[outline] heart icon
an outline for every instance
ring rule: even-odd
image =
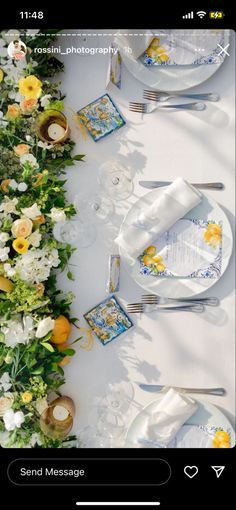
[[[197,475],[198,471],[198,467],[196,466],[185,466],[184,471],[184,472],[186,475],[187,476],[191,479],[195,477]]]

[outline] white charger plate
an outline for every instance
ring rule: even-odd
[[[138,260],[132,266],[128,256],[124,249],[120,246],[119,251],[125,268],[135,282],[149,293],[155,294],[167,298],[185,298],[195,296],[211,288],[220,278],[193,278],[179,279],[175,277],[158,277],[150,275],[146,275],[140,274],[140,264]],[[233,247],[233,239],[231,227],[228,219],[225,213],[217,203],[204,193],[201,203],[187,214],[185,218],[192,218],[207,220],[217,221],[222,221],[222,260],[221,277],[222,277],[229,263]],[[147,193],[136,202],[131,208],[127,214],[121,226],[121,231],[128,224],[134,223],[137,219],[144,206],[151,205],[163,192],[164,188],[157,188]]]
[[[235,432],[229,421],[221,411],[215,406],[202,400],[195,399],[199,406],[196,412],[186,423],[186,425],[194,425],[221,428],[229,433],[231,438],[231,447],[233,447],[235,442]],[[128,429],[125,442],[125,448],[144,448],[145,446],[137,441],[139,437],[144,437],[145,432],[148,420],[156,410],[156,408],[163,396],[160,392],[156,400],[147,405],[134,419]],[[185,443],[185,448],[191,447],[194,442],[194,428],[193,431],[189,436],[189,446]],[[206,443],[205,447],[211,447]]]
[[[183,66],[145,66],[140,60],[136,60],[130,57],[128,53],[120,49],[122,60],[129,72],[137,79],[147,86],[160,91],[174,92],[173,91],[179,92],[196,86],[204,82],[212,76],[214,75],[221,66],[223,62],[215,64],[207,64]],[[229,42],[229,35],[227,31],[225,31],[225,47]]]

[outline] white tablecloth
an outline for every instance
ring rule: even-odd
[[[111,157],[117,156],[122,163],[131,168],[134,178],[134,193],[128,200],[116,203],[116,213],[111,223],[100,226],[96,243],[87,249],[79,249],[70,261],[77,266],[72,268],[75,281],[70,283],[65,275],[61,275],[59,281],[61,288],[73,291],[76,296],[72,308],[72,316],[80,316],[81,326],[87,325],[82,315],[106,297],[106,286],[109,254],[118,252],[113,242],[123,218],[130,207],[146,191],[137,184],[140,179],[150,179],[171,180],[180,175],[190,181],[224,181],[225,191],[210,191],[209,195],[217,201],[225,211],[234,230],[234,111],[234,60],[233,37],[231,32],[230,54],[216,74],[206,82],[191,90],[195,92],[218,92],[222,100],[217,103],[207,103],[207,109],[202,112],[172,111],[149,115],[144,118],[128,111],[128,100],[142,100],[143,85],[122,68],[122,89],[120,93],[111,95],[127,120],[127,125],[115,133],[96,143],[88,136],[86,141],[72,125],[72,137],[76,142],[76,153],[86,154],[85,161],[67,170],[68,198],[73,201],[75,192],[99,190],[97,179],[99,165]],[[135,385],[135,398],[130,419],[155,398],[155,394],[143,392],[137,386],[137,382],[156,383],[181,386],[224,387],[227,391],[226,397],[200,397],[218,406],[234,425],[234,261],[232,257],[226,273],[207,295],[218,296],[221,301],[220,308],[208,308],[204,314],[179,313],[159,315],[155,313],[134,318],[135,327],[128,333],[104,347],[97,338],[92,351],[86,352],[76,343],[77,352],[70,365],[65,368],[66,383],[62,391],[74,399],[77,409],[73,432],[77,432],[93,420],[90,416],[95,399],[103,395],[109,382],[132,381]],[[76,110],[105,93],[108,62],[108,55],[81,56],[72,54],[58,56],[65,63],[65,73],[61,76],[62,88],[67,95],[67,105]],[[125,305],[129,302],[138,301],[142,291],[121,267],[120,301]],[[65,35],[59,39],[62,50],[77,40]],[[104,46],[112,39],[107,36]]]

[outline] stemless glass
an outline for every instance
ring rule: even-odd
[[[134,397],[134,387],[132,383],[128,382],[122,382],[120,383],[108,384],[106,393],[102,400],[103,405],[106,406],[109,411],[115,414],[120,414],[125,415],[129,409],[133,401]]]
[[[133,190],[133,183],[130,174],[129,170],[122,165],[119,161],[115,160],[110,160],[101,166],[99,170],[99,174],[98,179],[101,186],[103,190],[112,200],[117,201],[123,200],[128,198],[132,194]]]
[[[84,223],[78,220],[69,221],[65,220],[67,221],[62,221],[58,222],[54,225],[53,232],[54,237],[57,241],[68,244],[74,245],[78,245],[83,248],[89,247],[95,242],[96,238],[96,229],[92,223]]]
[[[76,195],[74,202],[75,208],[79,212],[80,216],[85,222],[106,223],[112,216],[114,212],[114,206],[111,200],[106,196],[102,194],[96,193],[85,195]]]

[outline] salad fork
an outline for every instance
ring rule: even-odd
[[[201,313],[204,311],[204,307],[202,303],[196,304],[181,304],[179,305],[175,304],[168,306],[160,306],[156,304],[136,303],[131,303],[127,305],[127,312],[130,313],[151,313],[155,311],[162,312],[188,311],[192,312]]]
[[[214,297],[196,298],[166,298],[152,294],[145,294],[141,296],[142,303],[149,304],[163,305],[170,303],[176,304],[179,303],[201,304],[211,306],[218,306],[220,302],[218,298]]]
[[[134,102],[130,102],[129,105],[129,110],[133,112],[145,114],[147,114],[151,113],[156,110],[167,109],[193,110],[200,111],[204,110],[206,107],[205,103],[199,102],[187,103],[183,104],[173,105],[174,104],[168,105],[162,105],[160,106],[156,104]]]
[[[143,94],[144,99],[147,99],[151,101],[160,102],[164,102],[170,100],[168,99],[177,98],[186,98],[199,100],[215,102],[219,101],[220,97],[218,94],[214,93],[204,93],[200,94],[196,93],[184,94],[180,94],[176,93],[170,94],[166,92],[161,92],[149,90],[144,89]]]

